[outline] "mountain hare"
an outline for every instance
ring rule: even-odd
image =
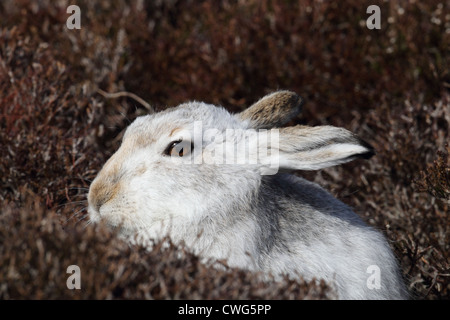
[[[367,225],[347,206],[316,184],[288,173],[295,170],[315,170],[347,162],[360,157],[369,158],[374,154],[371,146],[346,129],[329,126],[297,126],[280,128],[300,112],[302,98],[289,91],[278,91],[263,98],[242,113],[232,114],[223,108],[199,102],[191,102],[157,113],[137,118],[126,130],[120,148],[106,163],[90,187],[88,198],[88,214],[93,222],[104,221],[126,239],[151,246],[152,241],[167,236],[175,243],[183,243],[194,252],[206,258],[225,259],[229,266],[306,279],[323,279],[334,287],[340,299],[402,299],[407,297],[395,257],[383,235]]]

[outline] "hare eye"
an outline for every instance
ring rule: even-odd
[[[165,155],[173,157],[183,157],[189,155],[192,151],[194,147],[192,142],[188,141],[185,141],[179,140],[171,143],[167,148],[164,153]]]

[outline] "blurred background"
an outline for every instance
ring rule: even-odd
[[[414,297],[421,299],[450,299],[449,225],[450,171],[449,167],[450,83],[450,1],[362,1],[358,0],[338,1],[279,0],[203,1],[178,0],[156,1],[91,1],[1,0],[0,5],[0,192],[2,216],[38,210],[56,213],[64,227],[83,217],[87,188],[102,165],[118,147],[123,130],[135,118],[148,112],[144,104],[124,94],[113,99],[101,92],[128,92],[137,95],[158,111],[193,99],[223,106],[233,112],[242,110],[267,93],[280,89],[294,90],[305,99],[303,113],[293,122],[310,125],[329,124],[344,127],[358,134],[375,147],[377,154],[374,158],[316,172],[302,172],[298,174],[321,184],[341,200],[352,206],[363,219],[386,234],[401,264],[405,279]],[[66,22],[71,15],[65,11],[70,4],[77,4],[81,11],[81,29],[67,29]],[[378,5],[381,10],[381,28],[369,30],[366,26],[369,5]],[[12,238],[9,218],[0,223],[4,239]],[[1,247],[4,253],[24,244],[5,241]],[[5,254],[0,260],[5,275],[12,257]],[[33,264],[24,257],[14,257],[15,261]],[[14,283],[6,276],[0,283]],[[40,297],[53,297],[49,292]]]

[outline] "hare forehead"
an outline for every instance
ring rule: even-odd
[[[127,129],[125,134],[125,138],[132,137],[132,140],[139,145],[151,143],[156,141],[163,137],[170,137],[176,132],[182,130],[192,130],[194,123],[198,124],[204,129],[208,129],[212,128],[221,130],[230,129],[245,128],[246,124],[221,107],[217,107],[213,105],[204,103],[193,102],[181,105],[175,108],[171,108],[156,114],[138,117]]]

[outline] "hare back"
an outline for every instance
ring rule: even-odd
[[[293,277],[302,277],[306,279],[321,278],[333,284],[341,298],[370,299],[403,299],[405,295],[396,261],[387,242],[382,234],[366,224],[347,206],[318,185],[293,175],[279,174],[274,176],[268,176],[263,178],[257,200],[253,211],[260,227],[258,246],[259,257],[258,264],[262,270],[275,274],[287,274]],[[380,289],[372,289],[367,284],[373,268],[379,268],[381,274]]]

